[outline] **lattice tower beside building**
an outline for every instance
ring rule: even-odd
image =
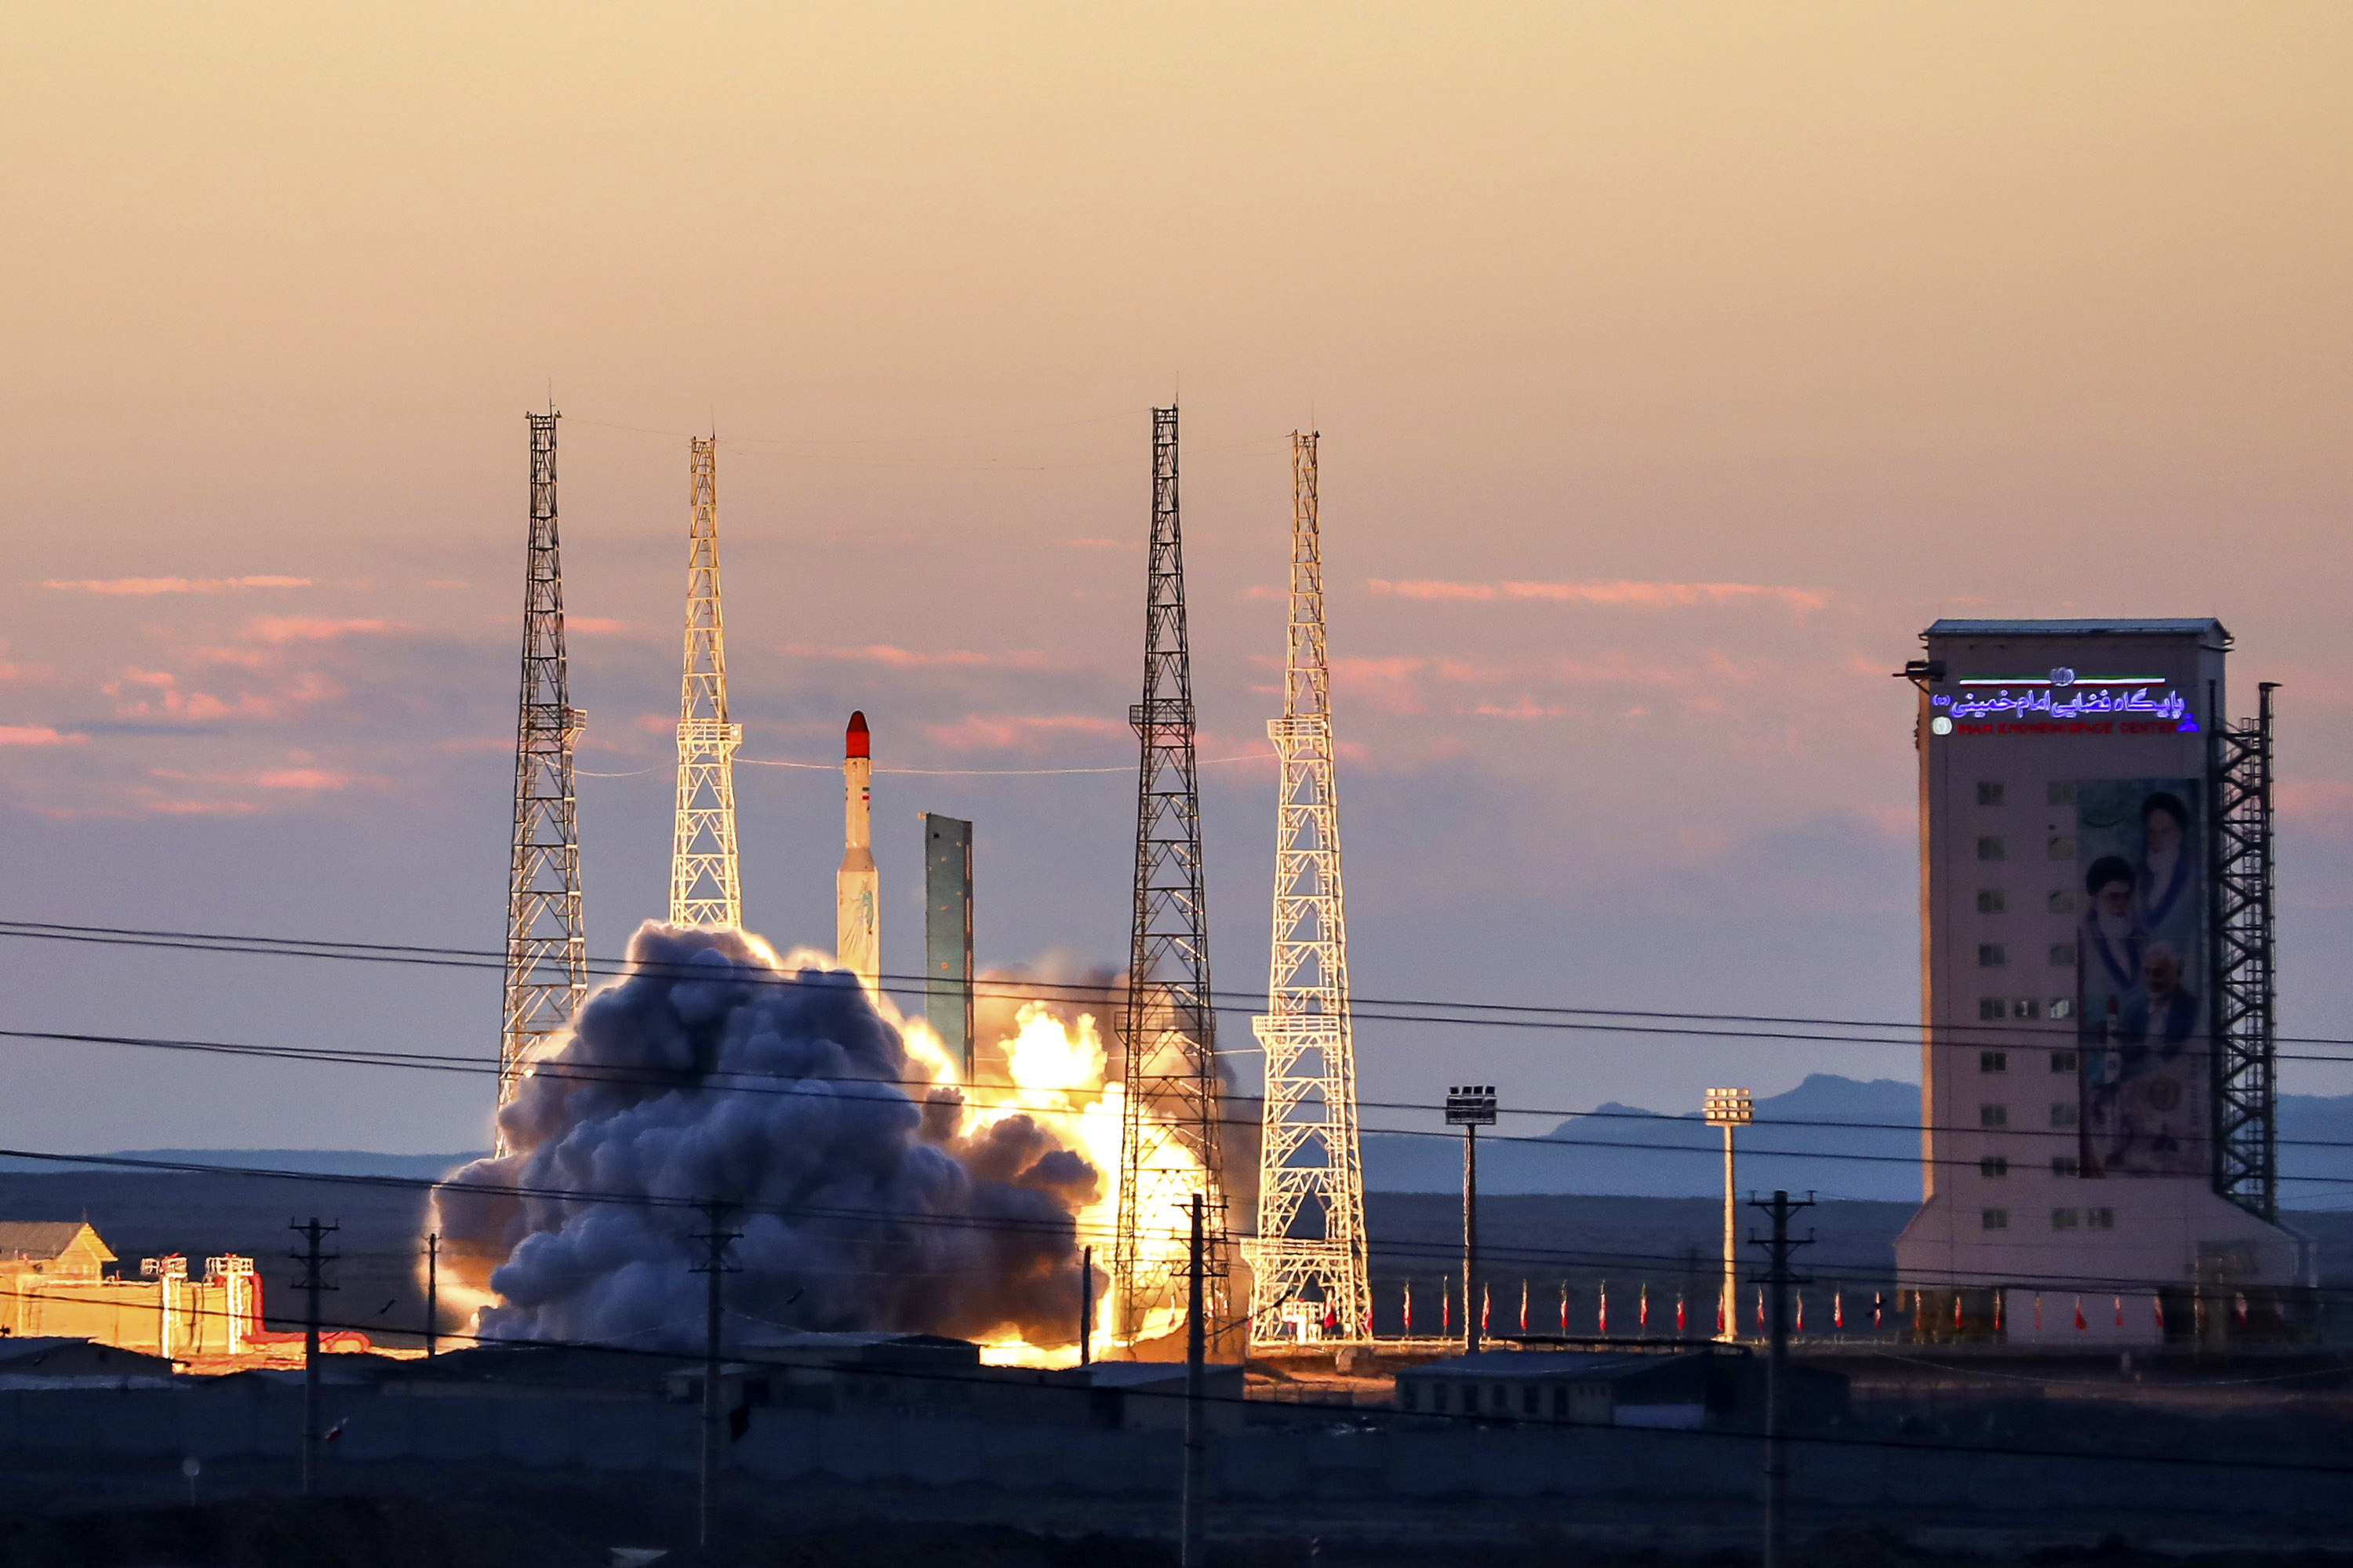
[[[1124,1343],[1182,1323],[1186,1300],[1190,1198],[1203,1194],[1206,1212],[1206,1320],[1213,1339],[1226,1326],[1227,1234],[1219,1151],[1219,1099],[1207,934],[1196,752],[1179,520],[1176,408],[1154,409],[1153,484],[1143,699],[1130,712],[1141,745],[1132,948],[1124,1028],[1125,1054],[1122,1154],[1113,1277],[1116,1336]]]
[[[1252,1268],[1250,1341],[1261,1346],[1314,1339],[1362,1343],[1371,1339],[1371,1309],[1336,809],[1320,551],[1316,435],[1293,434],[1293,539],[1284,715],[1267,725],[1280,765],[1269,1008],[1253,1024],[1265,1051],[1265,1087],[1256,1240],[1248,1248]]]
[[[569,704],[557,514],[556,412],[543,415],[527,415],[530,447],[529,522],[498,1104],[512,1099],[522,1067],[543,1041],[568,1026],[587,991],[573,753],[585,715]]]
[[[743,736],[741,726],[730,722],[726,684],[715,493],[715,439],[691,440],[691,542],[678,747],[677,794],[670,921],[677,926],[741,927],[742,918],[732,759]]]

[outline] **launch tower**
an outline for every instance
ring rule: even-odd
[[[1124,1024],[1125,1056],[1121,1172],[1113,1267],[1117,1335],[1124,1342],[1175,1327],[1185,1308],[1189,1200],[1205,1197],[1205,1316],[1212,1335],[1226,1323],[1227,1229],[1218,1145],[1220,1116],[1212,1011],[1178,501],[1177,409],[1154,409],[1153,486],[1143,699],[1129,713],[1141,745],[1132,948]]]
[[[1284,715],[1267,725],[1281,764],[1268,1013],[1253,1022],[1265,1053],[1265,1089],[1256,1241],[1249,1248],[1252,1268],[1250,1342],[1268,1346],[1307,1337],[1306,1320],[1321,1320],[1324,1340],[1368,1342],[1371,1313],[1331,731],[1321,574],[1316,434],[1293,434],[1293,542]]]
[[[732,758],[742,738],[742,728],[728,719],[715,496],[715,439],[691,439],[691,547],[678,744],[677,794],[670,921],[678,926],[741,927],[741,907]]]
[[[585,716],[569,704],[556,502],[556,418],[554,410],[527,416],[530,447],[529,523],[499,1086],[500,1106],[513,1098],[522,1065],[540,1042],[567,1026],[586,994],[586,963],[574,776],[574,747]]]

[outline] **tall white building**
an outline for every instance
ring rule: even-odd
[[[1918,685],[1922,892],[1924,1157],[1926,1199],[1896,1243],[1905,1304],[1923,1335],[2083,1345],[2293,1333],[2309,1250],[2277,1224],[2271,1080],[2268,724],[2230,725],[2223,680],[2229,633],[2214,620],[2064,621],[1939,620],[1925,633],[1926,656],[1904,672]]]

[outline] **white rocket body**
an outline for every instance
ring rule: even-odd
[[[853,713],[846,734],[844,769],[845,793],[845,852],[837,877],[837,959],[841,968],[858,976],[871,994],[879,995],[879,873],[871,850],[871,739],[863,713]]]

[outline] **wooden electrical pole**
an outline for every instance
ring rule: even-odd
[[[1180,1568],[1203,1568],[1202,1519],[1203,1489],[1206,1479],[1204,1415],[1205,1370],[1205,1236],[1203,1196],[1197,1192],[1191,1196],[1188,1276],[1187,1351],[1184,1433],[1184,1463],[1181,1510]]]
[[[438,1232],[427,1236],[427,1252],[428,1272],[425,1334],[427,1357],[433,1357],[438,1352]]]
[[[741,1235],[725,1228],[733,1206],[713,1199],[697,1204],[710,1228],[693,1238],[705,1244],[704,1261],[692,1271],[707,1275],[706,1338],[701,1429],[698,1543],[707,1548],[710,1541],[721,1419],[721,1351],[723,1311],[722,1281],[725,1273],[740,1271],[725,1260],[728,1244]]]
[[[323,1265],[339,1259],[340,1255],[322,1254],[322,1237],[340,1229],[338,1224],[322,1224],[314,1215],[308,1223],[290,1222],[290,1227],[305,1236],[305,1248],[289,1255],[305,1268],[297,1287],[306,1297],[305,1377],[301,1470],[301,1491],[306,1496],[313,1494],[321,1431],[321,1292],[336,1288],[323,1281]]]
[[[1788,1544],[1788,1464],[1785,1408],[1788,1386],[1788,1348],[1790,1287],[1805,1282],[1789,1270],[1790,1255],[1797,1246],[1813,1244],[1811,1236],[1794,1240],[1788,1234],[1790,1216],[1812,1205],[1812,1199],[1793,1202],[1785,1191],[1776,1191],[1770,1202],[1752,1201],[1750,1206],[1766,1213],[1773,1223],[1770,1238],[1750,1237],[1751,1244],[1767,1248],[1770,1266],[1765,1281],[1770,1289],[1769,1350],[1764,1427],[1764,1478],[1765,1531],[1763,1568],[1785,1568]]]

